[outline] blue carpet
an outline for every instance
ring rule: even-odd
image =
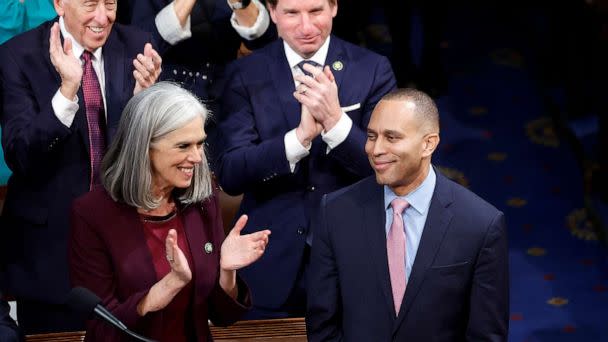
[[[608,255],[591,226],[584,202],[582,173],[571,147],[557,135],[542,97],[539,82],[535,79],[532,36],[528,36],[521,26],[537,24],[534,19],[524,15],[507,22],[495,10],[479,8],[461,8],[452,12],[452,19],[447,28],[444,53],[446,69],[451,73],[448,94],[438,99],[442,120],[441,143],[433,161],[450,176],[492,203],[505,213],[509,229],[511,288],[510,342],[608,341]],[[587,134],[591,131],[586,127],[581,127]]]

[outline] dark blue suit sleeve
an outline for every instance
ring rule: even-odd
[[[374,78],[373,87],[370,91],[365,103],[361,103],[363,114],[359,122],[354,122],[346,140],[330,151],[329,155],[339,161],[347,170],[356,175],[362,177],[369,176],[372,172],[370,164],[365,153],[362,153],[367,137],[367,127],[373,111],[376,105],[384,95],[395,89],[396,85],[395,77],[389,62],[384,56],[379,61],[374,70]],[[355,85],[342,85],[345,86],[357,86]]]
[[[256,129],[256,121],[242,77],[242,73],[237,70],[231,75],[222,103],[224,107],[222,111],[227,116],[220,123],[218,141],[219,154],[217,172],[224,191],[229,194],[234,195],[245,192],[271,178],[291,173],[285,152],[284,137],[283,133],[277,135],[273,138],[267,139],[261,139]]]
[[[323,196],[320,213],[313,222],[314,236],[314,242],[312,246],[308,287],[308,298],[306,319],[308,341],[342,341],[342,337],[340,292],[338,271],[326,222],[326,210],[327,196]]]
[[[130,23],[139,27],[146,31],[152,33],[155,46],[159,48],[161,54],[167,51],[172,46],[164,40],[159,32],[155,22],[156,15],[165,7],[173,1],[168,0],[132,0],[127,3],[130,7],[129,12],[131,14]],[[211,25],[210,31],[212,35],[216,37],[215,41],[221,41],[222,38],[238,35],[231,25],[229,21],[231,10],[222,8],[220,9],[215,7],[222,6],[227,7],[226,0],[199,0],[203,12],[213,11],[213,13],[191,14],[204,17],[190,19],[193,26],[202,23],[201,25]],[[261,37],[250,41],[243,38],[241,39],[249,49],[256,49],[275,39],[276,37],[276,30],[271,24]],[[221,47],[215,46],[202,46],[201,49],[221,49]],[[231,51],[233,56],[236,56],[237,50]],[[196,26],[192,28],[193,33],[197,30]]]
[[[473,277],[473,284],[470,297],[470,311],[469,322],[466,333],[467,341],[507,341],[509,313],[509,303],[508,248],[506,228],[503,214],[499,213],[493,220],[488,228],[483,246],[478,256]]]
[[[7,302],[3,300],[0,300],[0,341],[9,342],[15,342],[24,340],[20,334],[17,326],[9,314],[10,308]]]
[[[50,98],[41,98],[45,95],[35,93],[32,82],[23,71],[28,67],[23,59],[18,60],[11,49],[11,45],[6,44],[0,47],[0,93],[1,97],[0,106],[0,124],[2,128],[2,142],[6,162],[13,172],[24,174],[39,172],[55,162],[57,148],[67,136],[71,134],[71,130],[60,122],[54,114]]]

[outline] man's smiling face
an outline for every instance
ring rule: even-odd
[[[117,0],[54,0],[55,8],[58,14],[63,17],[67,31],[72,35],[77,42],[87,50],[91,52],[104,45],[110,33],[116,17]]]

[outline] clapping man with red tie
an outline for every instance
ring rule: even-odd
[[[73,199],[93,188],[99,181],[99,166],[124,106],[133,94],[153,84],[161,72],[161,59],[149,43],[150,35],[115,23],[117,0],[54,0],[54,6],[59,17],[43,24],[35,29],[17,36],[0,46],[0,77],[2,144],[6,160],[13,173],[8,182],[8,189],[2,217],[2,266],[6,274],[6,292],[16,297],[19,325],[26,334],[83,329],[84,325],[83,317],[75,317],[62,306],[64,298],[70,288],[67,267],[67,238],[69,227],[69,209]]]

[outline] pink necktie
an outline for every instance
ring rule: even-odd
[[[405,260],[405,234],[402,214],[409,205],[407,201],[396,197],[391,203],[393,210],[393,219],[387,239],[387,252],[390,277],[396,315],[397,316],[404,296],[406,285]]]
[[[103,99],[99,82],[92,64],[92,54],[88,51],[84,51],[80,58],[84,61],[83,67],[82,86],[84,98],[85,109],[87,120],[89,140],[91,172],[90,183],[91,190],[94,184],[100,184],[99,171],[105,150],[105,119]]]

